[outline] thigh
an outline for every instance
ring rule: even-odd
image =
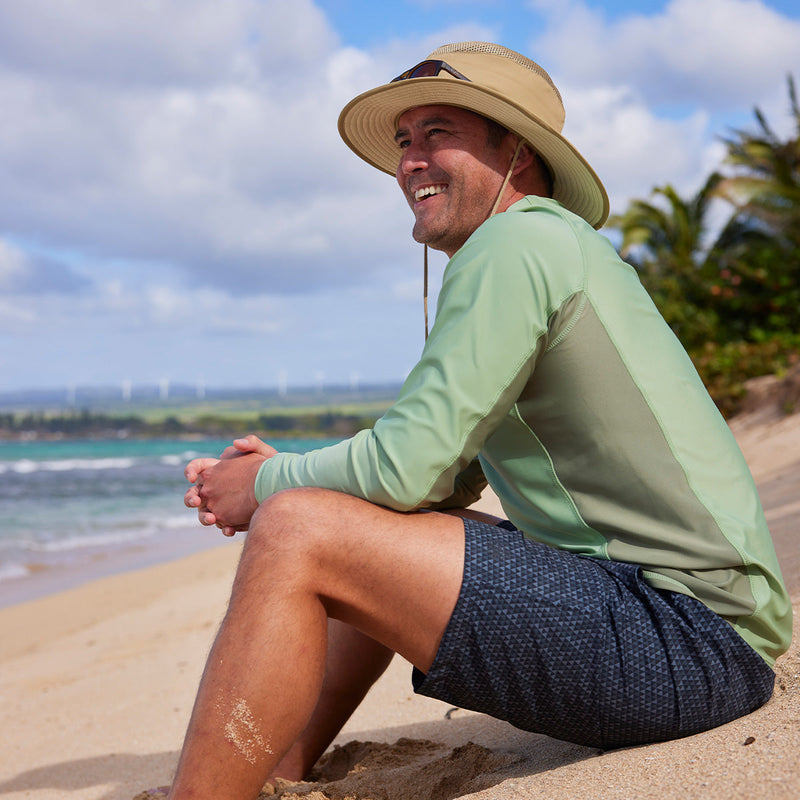
[[[330,617],[343,621],[401,655],[423,671],[430,666],[457,599],[463,574],[464,528],[460,518],[438,513],[398,513],[345,494],[319,489],[293,489],[276,494],[263,503],[252,522],[242,561],[253,561],[253,575],[259,574],[269,565],[286,564],[279,572],[288,592],[300,588],[320,597]]]
[[[770,697],[772,671],[726,622],[689,596],[655,591],[644,581],[637,566],[580,557],[526,539],[521,533],[466,521],[465,575],[459,599],[430,672],[414,674],[415,689],[424,694],[503,719],[521,728],[588,745],[607,748],[678,737],[719,725],[755,709]]]

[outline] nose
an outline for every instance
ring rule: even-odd
[[[405,175],[409,175],[427,168],[428,164],[428,160],[423,147],[416,143],[411,142],[402,150],[397,172],[398,177]]]

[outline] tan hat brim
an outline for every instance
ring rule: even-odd
[[[394,140],[398,118],[408,109],[428,105],[448,105],[463,108],[494,120],[523,138],[545,159],[554,177],[554,198],[598,229],[603,225],[609,215],[609,201],[601,181],[589,164],[567,140],[528,111],[490,88],[471,82],[441,75],[389,83],[361,94],[348,103],[341,112],[338,124],[340,134],[347,145],[364,160],[384,172],[395,175],[401,153]]]

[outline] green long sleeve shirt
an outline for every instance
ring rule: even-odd
[[[752,477],[733,436],[708,395],[691,362],[642,287],[635,271],[621,260],[607,239],[553,200],[530,196],[482,224],[446,266],[435,321],[419,362],[405,382],[396,402],[374,427],[338,444],[301,455],[280,453],[264,463],[255,482],[258,501],[286,487],[317,486],[344,492],[402,511],[434,506],[450,496],[476,456],[510,520],[528,537],[571,552],[640,565],[652,586],[693,595],[725,618],[770,665],[791,640],[791,607]],[[456,487],[469,497],[469,485]]]

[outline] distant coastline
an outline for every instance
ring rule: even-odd
[[[66,393],[60,390],[0,393],[0,441],[46,441],[66,439],[138,439],[177,438],[189,441],[200,438],[227,437],[255,433],[267,439],[324,438],[345,438],[372,426],[396,397],[399,385],[356,387],[309,388],[283,392],[275,390],[208,390],[199,395],[195,387],[177,387],[160,393],[153,387],[143,387],[124,396],[108,387],[84,388]]]
[[[366,411],[362,413],[281,411],[252,415],[236,413],[205,413],[199,416],[181,416],[169,414],[160,419],[150,419],[137,415],[113,415],[82,410],[63,413],[29,412],[17,414],[12,412],[0,413],[0,440],[15,441],[78,439],[156,439],[165,438],[191,440],[255,433],[266,439],[329,438],[346,438],[365,428],[371,428],[379,415]]]

